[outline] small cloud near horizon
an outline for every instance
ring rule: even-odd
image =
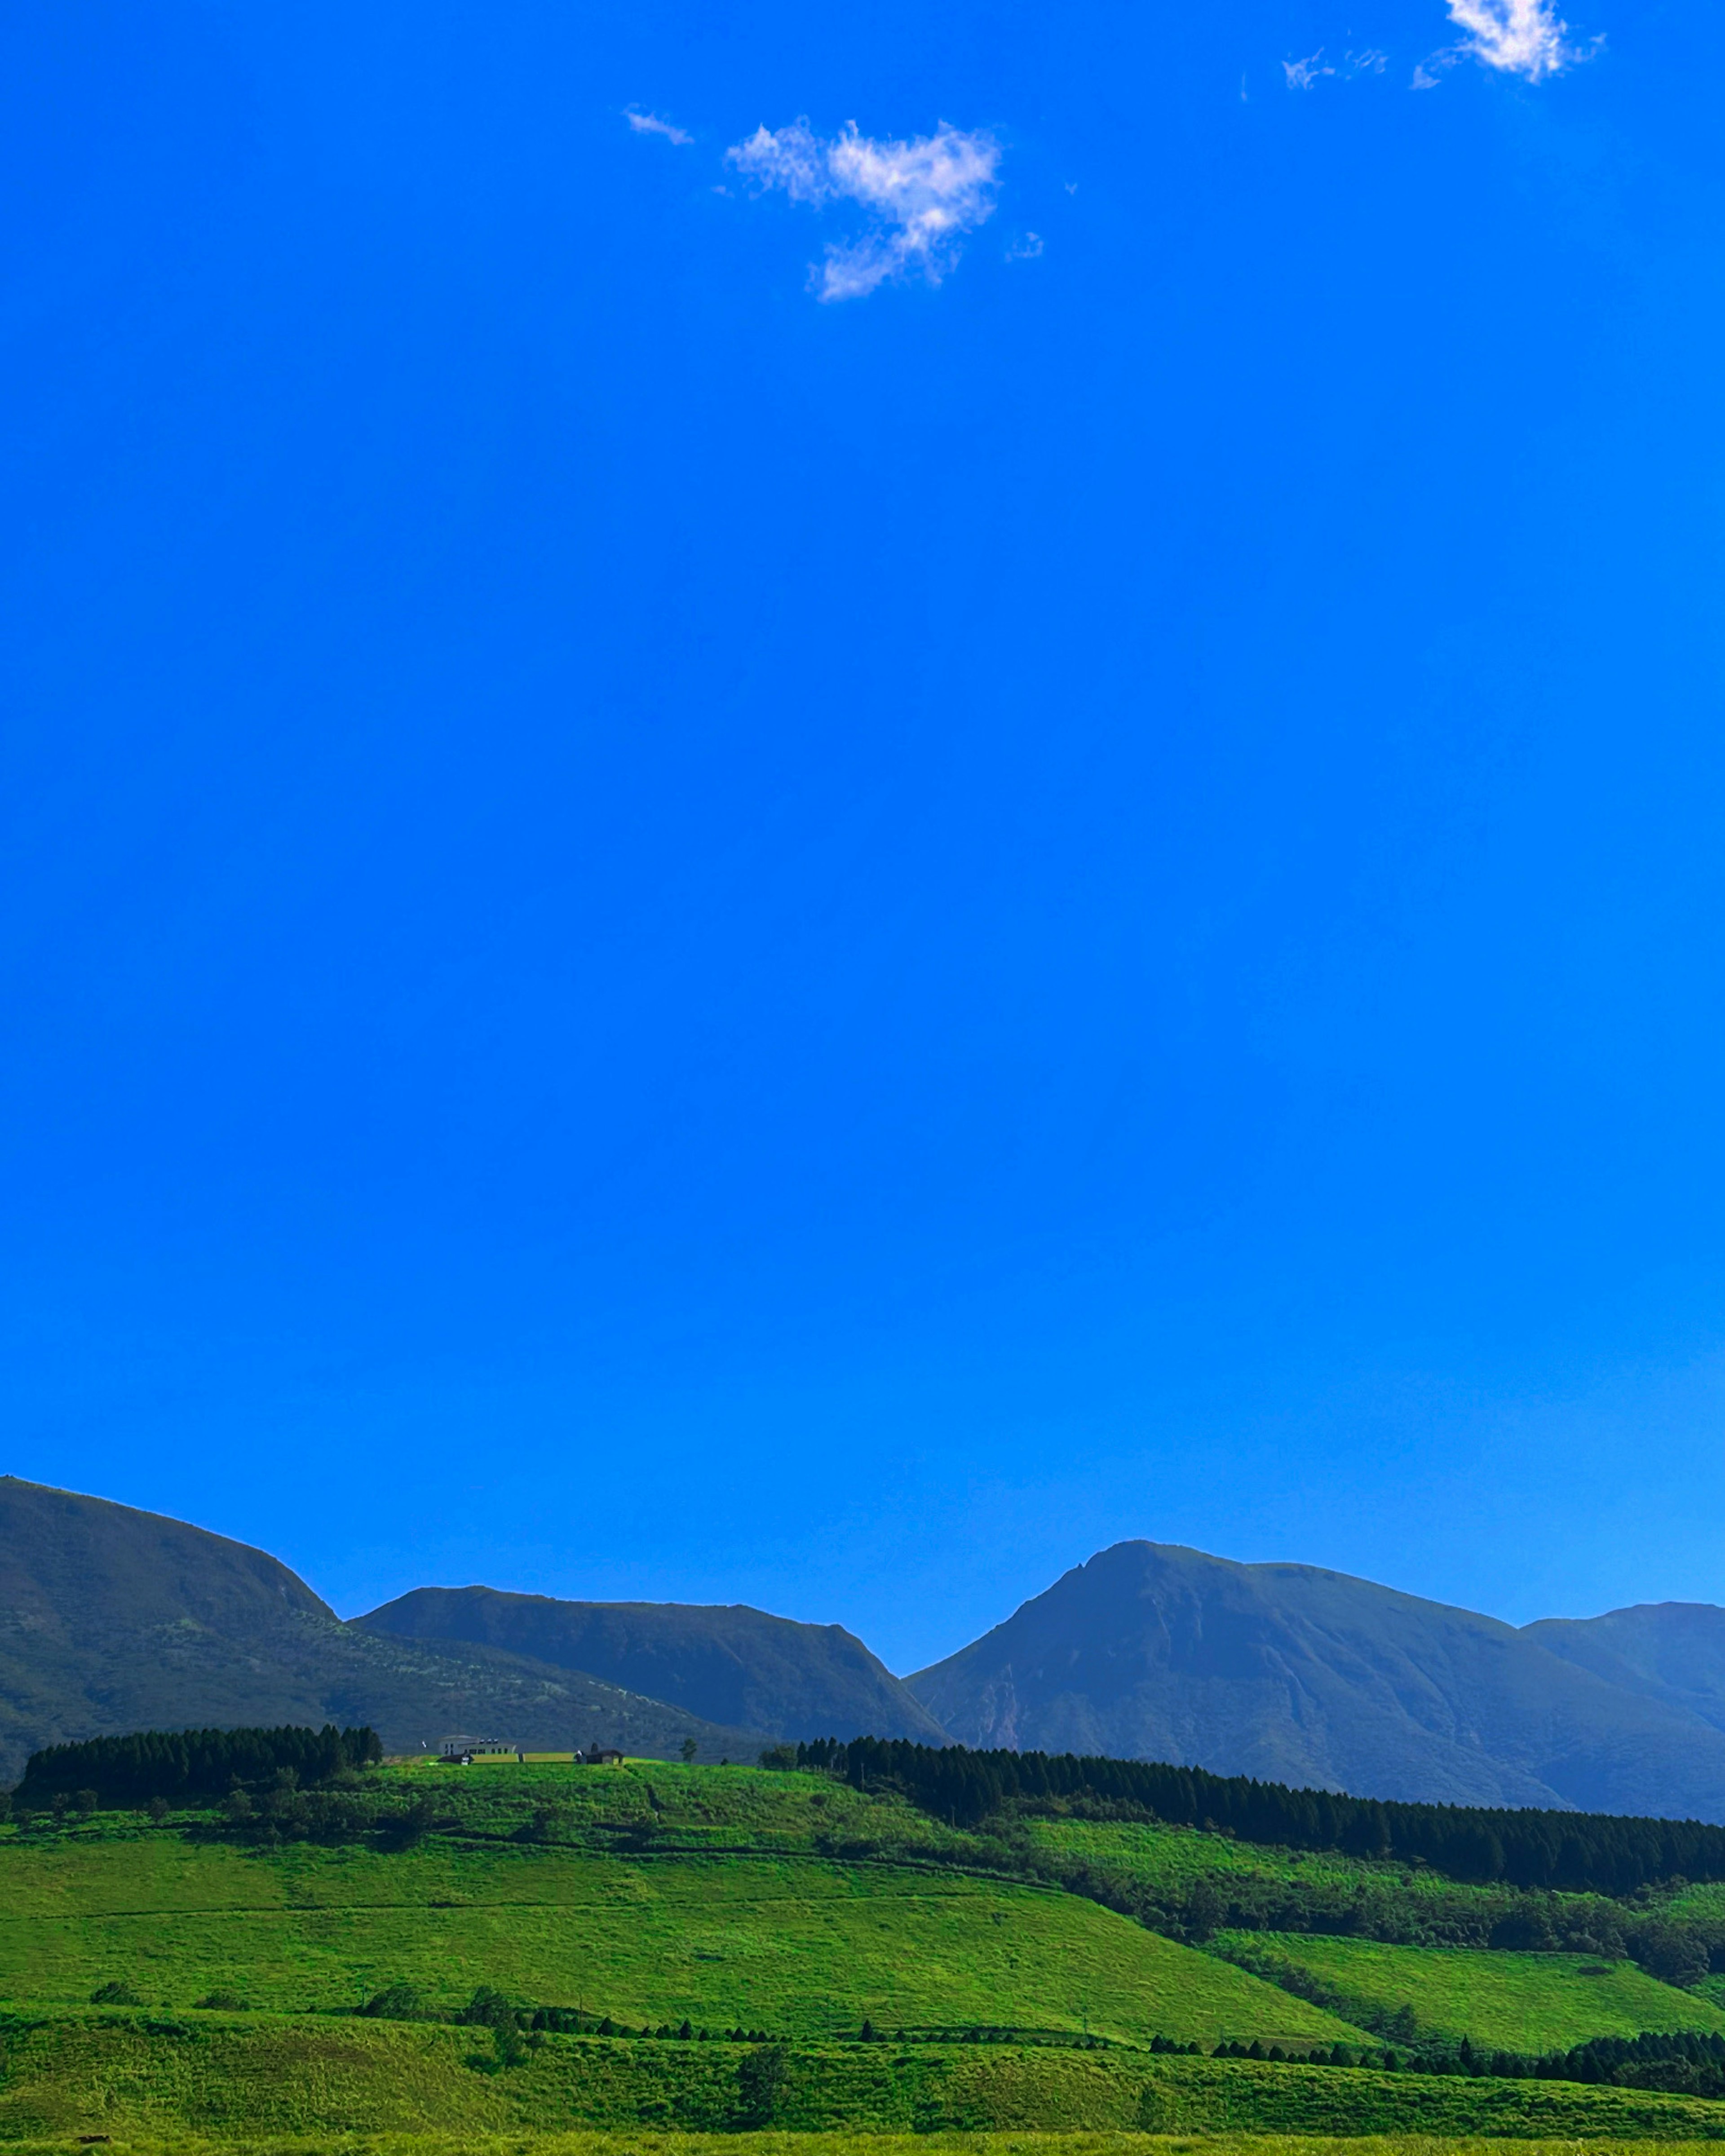
[[[839,202],[857,205],[868,214],[869,227],[857,239],[828,244],[824,262],[811,268],[810,287],[823,303],[866,296],[884,283],[916,274],[937,286],[957,264],[963,238],[992,216],[1000,147],[986,131],[965,132],[942,121],[932,135],[904,141],[865,137],[852,121],[834,138],[821,138],[800,119],[773,132],[762,125],[752,136],[726,151],[726,162],[753,182],[757,192],[782,189],[792,201],[819,209]]]
[[[636,133],[659,136],[680,146],[690,146],[695,139],[692,135],[659,116],[630,107],[623,115],[631,130]]]

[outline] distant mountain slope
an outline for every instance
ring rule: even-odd
[[[747,1607],[578,1602],[473,1587],[416,1589],[354,1622],[374,1632],[429,1641],[460,1640],[509,1650],[643,1691],[716,1721],[742,1722],[788,1739],[870,1735],[944,1742],[941,1727],[899,1679],[843,1627],[795,1622]]]
[[[1545,1620],[1523,1627],[1523,1636],[1606,1681],[1694,1712],[1714,1727],[1725,1731],[1725,1609],[1709,1604],[1666,1603],[1632,1606],[1589,1620]]]
[[[1132,1541],[1100,1553],[969,1647],[907,1681],[952,1738],[967,1743],[1188,1761],[1220,1772],[1421,1801],[1548,1806],[1725,1820],[1725,1732],[1692,1707],[1675,1672],[1689,1667],[1676,1644],[1656,1650],[1649,1628],[1559,1625],[1565,1652],[1543,1643],[1543,1625],[1525,1630],[1328,1571],[1290,1564],[1241,1565],[1172,1546]]]
[[[264,1553],[164,1517],[0,1476],[0,1780],[14,1780],[29,1752],[49,1743],[151,1727],[345,1722],[373,1723],[389,1749],[415,1750],[453,1732],[495,1734],[550,1748],[598,1740],[641,1753],[670,1757],[692,1735],[705,1758],[751,1757],[767,1739],[761,1732],[718,1724],[598,1680],[475,1645],[431,1648],[343,1624],[298,1577]]]

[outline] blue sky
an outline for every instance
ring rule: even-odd
[[[1725,1148],[1722,1148],[1721,80],[1725,24],[1698,1],[1501,0],[1243,0],[1237,6],[475,7],[80,1],[6,19],[0,798],[0,1394],[13,1471],[173,1512],[275,1549],[347,1612],[426,1580],[756,1604],[853,1626],[901,1669],[949,1651],[1097,1547],[1132,1534],[1331,1565],[1516,1618],[1725,1594]]]

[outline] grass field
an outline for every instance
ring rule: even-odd
[[[1568,2048],[1592,2036],[1676,2030],[1725,2030],[1725,2010],[1709,1999],[1661,1984],[1627,1962],[1603,1963],[1574,1955],[1409,1948],[1337,1937],[1235,1933],[1219,1935],[1215,1948],[1256,1964],[1278,1960],[1310,1973],[1335,1994],[1360,2003],[1375,2018],[1408,2008],[1420,2032],[1466,2036],[1499,2049],[1535,2053]]]
[[[1215,1832],[1168,1825],[1033,1818],[1018,1830],[1037,1863],[1056,1876],[1126,1882],[1135,1902],[1163,1910],[1170,1922],[1189,1921],[1196,1895],[1208,1894],[1228,1922],[1255,1928],[1343,1932],[1413,1944],[1487,1946],[1497,1925],[1537,1909],[1540,1923],[1553,1928],[1545,1943],[1589,1952],[1598,1948],[1601,1929],[1621,1928],[1621,1912],[1598,1895],[1529,1893],[1506,1884],[1469,1885],[1425,1866],[1250,1844]]]
[[[1291,1886],[1327,1881],[1352,1892],[1362,1879],[1379,1881],[1404,1891],[1435,1897],[1455,1890],[1455,1884],[1427,1870],[1350,1858],[1329,1851],[1302,1852],[1239,1841],[1231,1836],[1180,1826],[1061,1820],[1030,1820],[1024,1830],[1034,1847],[1053,1856],[1105,1866],[1157,1887],[1185,1887],[1200,1879],[1271,1879]]]
[[[1199,2137],[1132,2130],[972,2130],[935,2128],[911,2134],[886,2131],[726,2131],[723,2134],[623,2128],[546,2133],[473,2133],[368,2132],[215,2138],[177,2131],[169,2135],[119,2133],[113,2138],[113,2156],[457,2156],[495,2149],[499,2156],[1507,2156],[1503,2139],[1411,2133],[1352,2137],[1303,2134],[1276,2135],[1219,2130]],[[1517,2139],[1512,2156],[1612,2156],[1620,2149],[1640,2156],[1692,2156],[1694,2142],[1588,2135],[1585,2139]],[[8,2142],[16,2156],[77,2156],[77,2138],[65,2136]]]
[[[1158,2035],[1211,2044],[1229,2037],[1297,2047],[1358,2037],[1348,2024],[1228,1964],[1157,1936],[1090,1902],[1057,1892],[947,1871],[795,1856],[621,1855],[436,1836],[401,1852],[301,1845],[263,1852],[146,1830],[125,1836],[0,1845],[0,1998],[72,2005],[108,1981],[124,1981],[151,2004],[183,2009],[218,1989],[274,2012],[351,2008],[393,1982],[418,1984],[433,2005],[459,2005],[483,1982],[523,2002],[583,2005],[629,2022],[739,2024],[800,2037],[854,2033],[865,2017],[893,2029],[993,2025],[1098,2034],[1133,2044]]]
[[[459,2120],[459,2143],[589,2125],[718,2131],[749,2123],[759,2108],[741,2072],[751,2047],[551,2037],[520,2067],[489,2072],[482,2032],[439,2026],[208,2015],[157,2017],[87,2012],[59,2015],[0,2015],[8,2071],[0,2089],[0,2138],[8,2142],[105,2134],[119,2143],[191,2133],[249,2147],[261,2135],[333,2136],[389,2132],[446,2136]],[[880,2044],[793,2048],[769,2107],[774,2127],[808,2132],[1054,2129],[1166,2133],[1405,2134],[1688,2141],[1725,2133],[1722,2107],[1692,2099],[1563,2083],[1486,2081],[1001,2046],[904,2047]]]
[[[152,1824],[132,1813],[0,1833],[1,2140],[105,2134],[119,2145],[202,2134],[251,2148],[259,2136],[405,2134],[509,2137],[511,2150],[557,2147],[544,2136],[588,2128],[725,2133],[727,2150],[762,2120],[807,2133],[1065,2130],[1089,2133],[1725,2138],[1725,2104],[1620,2089],[1148,2054],[1148,2040],[1363,2045],[1396,2010],[1411,2008],[1416,2030],[1523,2052],[1647,2030],[1725,2028],[1725,2005],[1656,1983],[1620,1959],[1388,1945],[1322,1933],[1236,1931],[1199,1952],[1051,1881],[1072,1862],[1187,1892],[1196,1881],[1246,1881],[1317,1902],[1383,1893],[1422,1907],[1477,1892],[1419,1871],[1257,1847],[1196,1831],[1089,1822],[1007,1822],[998,1834],[968,1834],[817,1775],[650,1763],[622,1768],[397,1767],[363,1777],[331,1839],[249,1842],[207,1812]],[[444,2012],[490,1984],[518,2004],[579,2006],[629,2024],[760,2028],[786,2041],[765,2112],[742,2044],[546,2035],[508,2066],[490,2030],[354,2017],[372,1993],[406,1982]],[[853,2041],[865,2019],[880,2031],[1003,2030],[1101,2037],[1112,2047]],[[1327,1989],[1328,2011],[1236,1965],[1227,1955],[1299,1969]],[[146,2010],[92,2009],[91,1993],[117,1980],[148,2003]],[[198,2009],[213,1993],[239,1996],[247,2012]],[[386,1826],[423,1797],[411,1835]]]

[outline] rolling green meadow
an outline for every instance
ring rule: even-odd
[[[1456,1947],[1197,1921],[1253,1911],[1329,1924],[1341,1907],[1389,1929],[1502,1925],[1514,1890],[1466,1887],[1416,1868],[1256,1846],[1221,1835],[1132,1821],[1003,1815],[964,1832],[894,1795],[813,1773],[640,1763],[601,1769],[508,1763],[463,1768],[391,1764],[350,1777],[322,1810],[290,1793],[276,1806],[64,1814],[0,1828],[0,2138],[23,2148],[100,2135],[121,2147],[325,2146],[330,2137],[407,2137],[426,2156],[449,2132],[558,2148],[582,2133],[740,2138],[958,2135],[1173,2136],[1436,2137],[1646,2142],[1725,2138],[1725,2105],[1704,2089],[1418,2070],[1384,2052],[1384,2027],[1522,2054],[1651,2030],[1725,2031],[1725,2005],[1657,1979],[1623,1956]],[[1543,1917],[1579,1925],[1599,1897],[1542,1897]],[[481,1986],[494,1997],[485,2017],[459,2021]]]
[[[472,2030],[285,2016],[103,2015],[88,2010],[3,2018],[8,2072],[0,2096],[0,2134],[10,2141],[104,2135],[159,2142],[186,2131],[242,2142],[259,2134],[439,2132],[458,2120],[466,2135],[521,2134],[608,2125],[719,2132],[747,2128],[757,2106],[741,2071],[747,2051],[731,2045],[651,2045],[596,2038],[548,2037],[520,2067],[500,2072]],[[1337,2137],[1389,2133],[1632,2140],[1717,2138],[1717,2106],[1681,2096],[1563,2084],[1464,2079],[1025,2046],[789,2046],[773,2107],[773,2124],[791,2132],[1113,2131],[1177,2135],[1238,2132]]]
[[[1291,1966],[1318,1978],[1327,1990],[1358,1999],[1373,2018],[1405,2010],[1416,2029],[1527,2054],[1563,2049],[1599,2035],[1633,2036],[1648,2030],[1725,2030],[1725,2010],[1711,2000],[1658,1982],[1627,1961],[1603,1962],[1574,1955],[1404,1947],[1367,1940],[1311,1935],[1223,1933],[1215,1947],[1261,1970]]]
[[[511,1845],[473,1849],[434,1844],[395,1854],[298,1846],[274,1857],[157,1838],[96,1845],[16,1883],[8,1862],[0,1934],[0,1996],[64,2004],[85,2001],[105,1982],[126,1981],[152,2003],[178,2008],[221,1989],[265,2011],[311,2012],[351,2009],[392,1983],[416,1984],[432,2006],[460,2006],[480,1979],[525,2000],[567,2003],[627,2021],[736,2023],[801,2037],[853,2034],[865,2019],[896,2028],[995,2024],[1095,2033],[1132,2044],[1159,2034],[1212,2044],[1232,2037],[1298,2044],[1362,2036],[1348,2024],[1221,1961],[1147,1932],[1094,1905],[1052,1890],[897,1867],[743,1856],[624,1857]]]

